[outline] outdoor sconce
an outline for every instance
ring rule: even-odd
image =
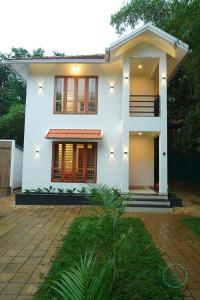
[[[110,155],[113,155],[114,153],[114,148],[112,146],[110,149]]]
[[[124,147],[124,155],[127,155],[128,154],[128,150],[127,147]]]
[[[40,157],[40,148],[38,144],[36,147],[35,145],[35,157],[38,158]]]

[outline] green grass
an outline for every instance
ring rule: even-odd
[[[156,248],[149,233],[140,219],[127,218],[123,218],[120,223],[118,234],[126,233],[131,226],[133,230],[127,238],[126,247],[123,247],[123,253],[118,261],[116,271],[116,279],[111,298],[113,300],[130,300],[134,299],[151,300],[177,300],[184,299],[180,290],[168,288],[163,282],[162,275],[165,265],[160,253]],[[105,235],[103,241],[100,236],[101,232],[97,231],[96,226],[97,218],[92,217],[86,218],[81,217],[75,220],[68,233],[64,238],[63,244],[56,257],[49,272],[48,276],[41,286],[34,300],[41,300],[51,299],[51,297],[56,297],[56,299],[60,299],[50,287],[54,281],[60,279],[60,273],[66,269],[68,269],[72,266],[74,261],[79,261],[81,254],[84,254],[86,249],[95,250],[98,256],[99,265],[102,262],[105,249],[109,250],[111,235],[109,234],[110,229],[108,224],[103,224],[102,233]]]
[[[186,216],[181,219],[184,225],[196,235],[199,237],[200,237],[200,217],[198,217]]]

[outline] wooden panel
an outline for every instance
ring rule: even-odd
[[[97,147],[97,143],[72,143],[54,142],[52,152],[52,181],[67,182],[96,182]]]
[[[97,114],[98,89],[98,76],[56,76],[55,79],[54,89],[55,87],[54,96],[54,113],[61,114]],[[64,91],[63,88],[63,82],[64,84]]]
[[[9,194],[11,189],[10,184],[10,176],[11,158],[11,150],[12,142],[8,141],[0,141],[0,196],[5,196]]]

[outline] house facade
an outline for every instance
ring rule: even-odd
[[[26,80],[27,86],[23,172],[22,186],[24,190],[40,187],[80,188],[88,184],[102,183],[119,188],[123,192],[146,189],[157,189],[160,194],[166,195],[168,190],[167,169],[167,84],[188,53],[188,46],[165,32],[151,25],[147,24],[118,40],[105,50],[105,55],[99,55],[11,59],[4,62]]]

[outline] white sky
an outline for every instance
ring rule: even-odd
[[[30,51],[40,47],[44,49],[47,55],[51,55],[53,50],[66,53],[67,55],[104,53],[106,47],[118,38],[113,27],[110,24],[110,18],[111,14],[119,10],[125,0],[35,0],[0,0],[0,52],[9,53],[12,46],[25,48]]]

